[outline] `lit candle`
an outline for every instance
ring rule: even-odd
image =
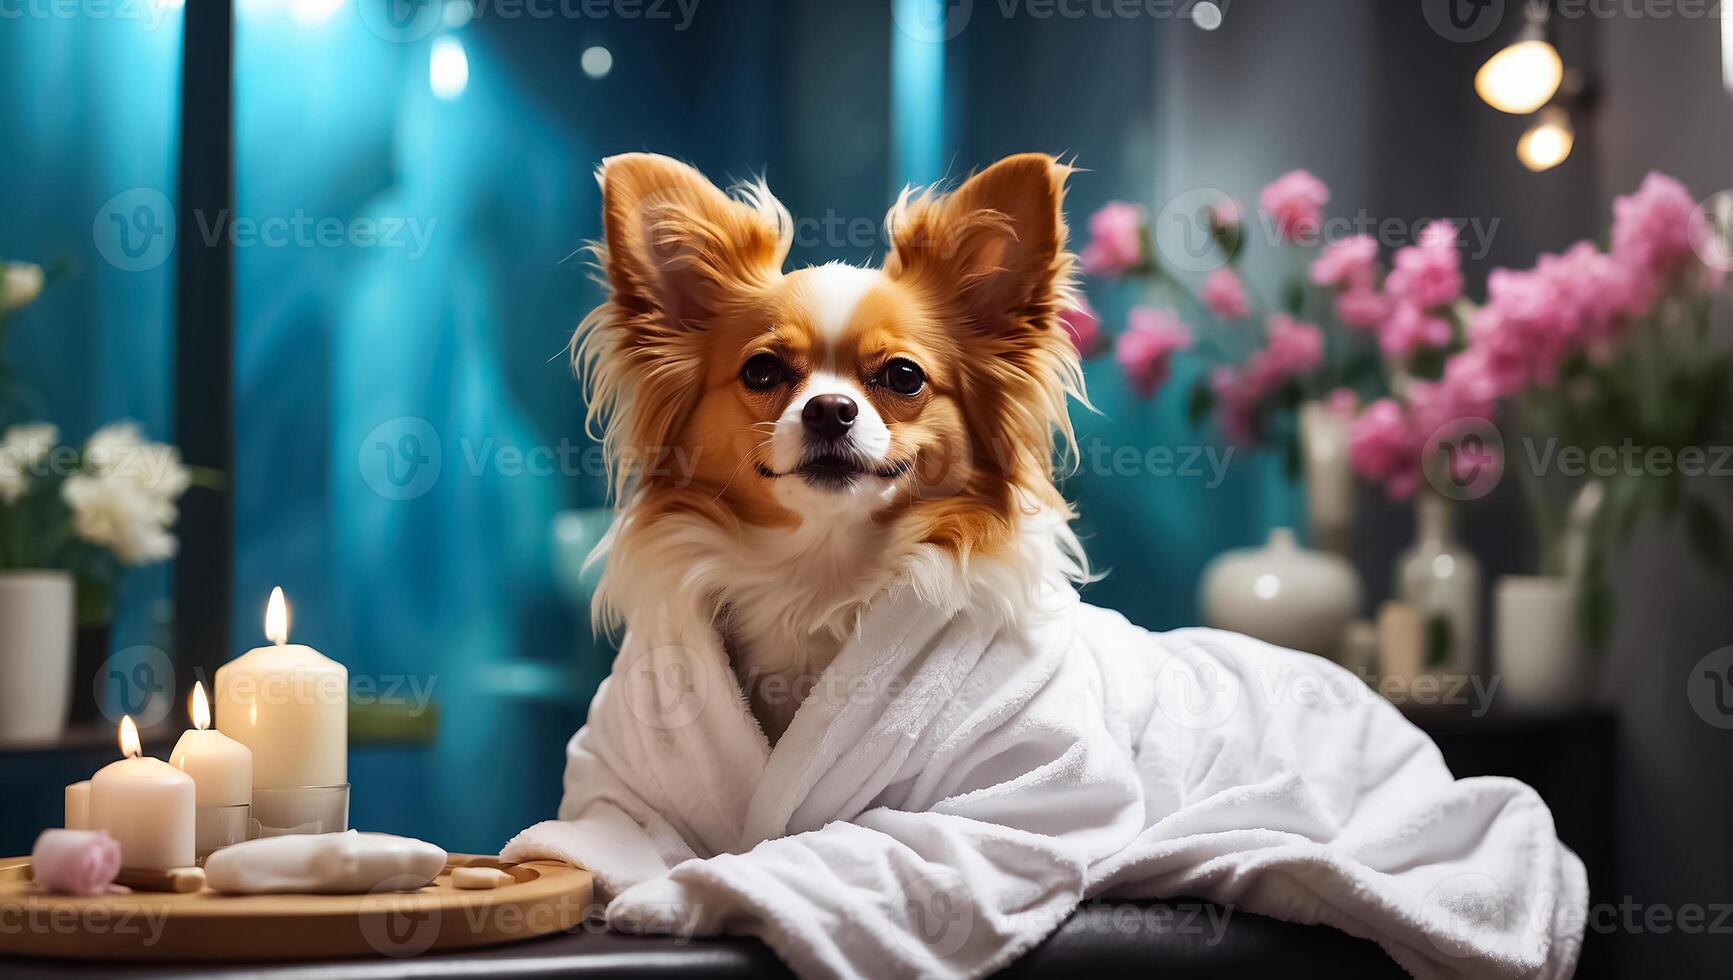
[[[220,668],[216,674],[216,721],[219,731],[250,748],[252,755],[252,779],[254,788],[281,789],[346,785],[348,677],[346,668],[308,646],[288,643],[288,611],[280,587],[272,591],[266,614],[265,633],[273,644],[253,649]]]
[[[194,728],[183,733],[171,754],[170,763],[193,777],[197,790],[197,802],[200,807],[218,807],[250,804],[253,781],[253,756],[247,746],[219,731],[210,729],[211,716],[202,683],[196,683],[188,705]]]
[[[193,865],[195,858],[195,824],[196,790],[192,777],[159,759],[142,757],[137,727],[129,715],[120,724],[120,745],[125,758],[100,769],[89,782],[89,829],[105,831],[120,844],[124,868],[162,870]]]
[[[65,814],[63,826],[67,829],[82,830],[89,830],[89,812],[90,780],[84,780],[69,785],[65,788],[64,801]]]
[[[211,715],[202,682],[196,682],[188,705],[194,728],[183,733],[171,754],[170,763],[194,778],[197,798],[197,850],[201,856],[220,848],[247,839],[247,809],[251,803],[253,779],[252,753],[246,746],[219,731],[210,730]]]

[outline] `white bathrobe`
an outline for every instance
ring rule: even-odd
[[[1294,922],[1325,924],[1376,942],[1418,977],[1566,977],[1575,969],[1588,896],[1582,862],[1557,840],[1548,808],[1528,786],[1506,778],[1453,779],[1432,742],[1353,675],[1322,659],[1209,629],[1152,634],[1065,591],[1031,626],[993,627],[968,614],[945,616],[906,592],[874,604],[772,750],[754,720],[714,635],[655,642],[630,635],[570,747],[560,819],[526,829],[503,850],[506,860],[561,859],[593,870],[612,926],[639,931],[759,936],[801,977],[981,976],[1007,964],[1054,931],[1084,898],[1194,896]]]

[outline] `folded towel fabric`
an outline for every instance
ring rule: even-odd
[[[984,976],[1052,933],[1084,898],[1195,896],[1300,923],[1321,923],[1376,942],[1415,977],[1568,977],[1575,968],[1588,897],[1582,862],[1557,840],[1549,810],[1528,786],[1502,777],[1454,780],[1430,740],[1354,676],[1325,660],[1212,629],[1152,634],[1065,591],[1022,627],[993,626],[969,614],[946,615],[903,593],[873,605],[773,749],[753,719],[715,635],[630,635],[570,746],[560,818],[524,830],[501,853],[506,860],[561,859],[593,870],[612,925],[625,930],[759,936],[803,977]]]

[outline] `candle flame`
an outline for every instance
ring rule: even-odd
[[[265,620],[265,631],[267,638],[277,645],[286,645],[289,629],[289,621],[287,605],[281,587],[274,587],[269,600]]]
[[[136,724],[128,714],[122,718],[119,728],[119,742],[122,753],[127,758],[138,758],[142,753],[141,742]]]
[[[211,715],[208,700],[201,681],[196,681],[195,686],[189,698],[189,710],[194,728],[201,731],[209,728],[211,723]]]

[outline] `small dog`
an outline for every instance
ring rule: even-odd
[[[753,713],[773,744],[874,597],[904,586],[944,610],[976,609],[1010,622],[1029,614],[1045,581],[1086,579],[1087,563],[1069,522],[1074,515],[1054,484],[1056,449],[1073,447],[1067,399],[1084,399],[1080,359],[1058,316],[1075,297],[1062,208],[1069,167],[1042,153],[1008,157],[949,191],[904,192],[886,218],[890,249],[882,269],[830,264],[784,272],[794,222],[762,181],[725,194],[694,169],[662,156],[628,153],[601,166],[605,240],[593,248],[611,294],[576,330],[572,357],[586,385],[591,423],[605,444],[620,514],[598,551],[608,562],[594,601],[598,625],[630,628],[652,617],[719,631]]]

